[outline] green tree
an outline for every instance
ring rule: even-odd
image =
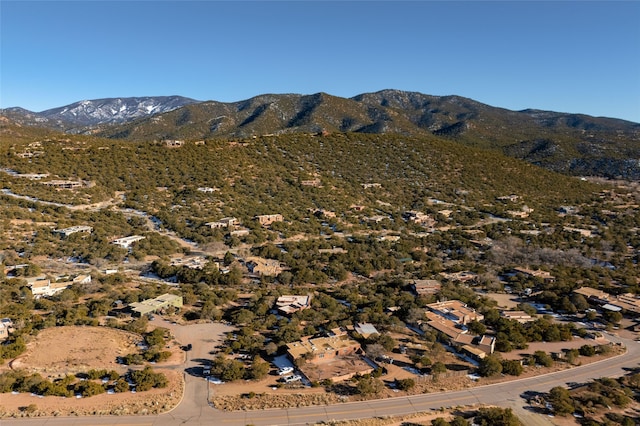
[[[534,358],[536,363],[545,367],[549,367],[553,364],[553,360],[550,355],[543,351],[535,351],[534,354]]]
[[[523,371],[523,366],[519,360],[503,360],[502,363],[503,370],[501,371],[505,374],[516,376],[520,376]]]
[[[259,380],[265,377],[268,373],[270,368],[269,363],[265,362],[261,358],[255,357],[250,370],[250,378],[255,380]]]
[[[479,364],[478,370],[478,374],[484,377],[489,377],[498,375],[502,372],[503,368],[501,361],[497,356],[493,355],[489,355],[482,359]]]
[[[137,391],[144,391],[148,390],[152,388],[162,388],[167,386],[168,382],[167,378],[161,373],[155,373],[149,366],[145,366],[143,370],[131,371],[129,374],[133,383],[135,384]]]
[[[432,374],[436,375],[439,374],[444,373],[447,371],[446,366],[444,363],[440,362],[436,362],[431,366],[431,370]]]
[[[376,378],[370,377],[365,376],[358,379],[356,387],[358,394],[366,396],[378,394],[384,389],[384,385],[381,380]]]
[[[568,390],[560,386],[558,386],[551,389],[548,396],[548,399],[553,408],[553,413],[563,416],[572,413],[575,409],[574,402]]]
[[[126,392],[129,391],[129,387],[130,389],[128,382],[123,378],[119,378],[116,382],[114,386],[114,391],[118,393]]]
[[[469,426],[469,422],[467,420],[460,416],[455,416],[453,420],[450,423],[451,426]]]
[[[405,379],[396,379],[395,382],[396,388],[400,390],[407,391],[415,387],[415,380],[411,379],[412,378],[409,378]]]
[[[492,407],[488,408],[480,408],[474,419],[474,423],[480,426],[522,426],[522,424],[516,416],[515,416],[510,408],[504,409],[496,407]]]
[[[476,335],[481,335],[485,334],[487,330],[486,326],[478,321],[474,320],[468,324],[468,327],[471,332]]]

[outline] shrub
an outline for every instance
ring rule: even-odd
[[[406,379],[396,379],[395,382],[396,388],[400,390],[406,391],[411,389],[416,386],[414,385],[416,384],[414,379],[408,378]]]
[[[170,358],[171,354],[171,352],[167,351],[157,351],[153,350],[155,351],[149,351],[145,352],[142,356],[146,361],[153,362],[161,362],[165,361]]]
[[[127,365],[140,365],[144,363],[145,359],[142,354],[136,353],[134,354],[129,354],[123,357],[122,358],[122,362]]]
[[[523,368],[519,360],[502,360],[502,372],[509,375],[518,376],[522,374]]]
[[[488,377],[497,375],[501,373],[503,369],[502,363],[499,358],[493,355],[490,355],[481,360],[479,364],[478,370],[478,374],[484,377]]]
[[[84,381],[77,384],[74,388],[74,392],[80,394],[84,397],[88,397],[100,394],[106,391],[103,385],[90,381]]]
[[[114,391],[118,393],[127,392],[130,388],[129,383],[123,378],[119,378],[116,382],[114,387],[113,388]]]
[[[154,373],[150,366],[146,366],[143,370],[139,371],[132,371],[129,373],[131,380],[135,385],[138,391],[144,391],[148,390],[152,388],[162,388],[167,386],[168,381],[165,375],[161,373]]]
[[[596,355],[596,350],[593,346],[585,344],[579,348],[579,351],[580,355],[591,357]]]

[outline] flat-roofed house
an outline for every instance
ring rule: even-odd
[[[205,225],[210,227],[211,229],[232,228],[239,224],[239,222],[237,218],[233,217],[226,217],[224,218],[217,220],[219,221],[209,222],[205,223]]]
[[[537,319],[530,316],[530,315],[523,311],[501,311],[501,316],[507,319],[512,320],[519,321],[517,322],[524,323],[534,321]]]
[[[47,186],[52,187],[59,189],[75,189],[79,188],[83,186],[83,183],[79,181],[61,180],[50,180],[52,181],[43,182],[43,184]]]
[[[636,314],[640,314],[640,298],[638,295],[630,293],[626,293],[624,294],[618,295],[615,301],[616,304],[621,307],[625,310],[630,313]]]
[[[356,323],[354,327],[354,330],[364,338],[366,339],[375,334],[380,334],[374,325],[369,323]]]
[[[426,227],[431,228],[437,223],[430,215],[417,211],[408,211],[403,214],[403,218],[407,221],[413,223]]]
[[[292,360],[294,361],[308,354],[313,354],[315,357],[310,357],[309,362],[321,362],[341,356],[351,355],[353,354],[362,353],[362,349],[359,343],[345,335],[333,337],[304,338],[299,341],[287,344],[287,352]]]
[[[269,214],[265,215],[257,215],[254,219],[258,221],[260,225],[264,226],[268,226],[276,222],[281,222],[284,220],[282,215],[280,214]]]
[[[264,275],[269,276],[276,276],[282,272],[282,268],[280,262],[275,259],[267,259],[259,257],[248,257],[246,264],[250,274],[252,274],[260,276]]]
[[[359,343],[345,335],[314,338],[306,337],[297,342],[287,344],[287,354],[296,364],[301,372],[311,381],[318,381],[329,380],[333,382],[345,381],[358,374],[362,375],[370,373],[375,368],[362,358],[363,351]]]
[[[34,298],[39,298],[43,296],[49,297],[54,295],[72,286],[73,282],[69,281],[61,282],[57,282],[52,283],[50,279],[45,276],[38,276],[40,277],[27,278],[27,284],[31,291]]]
[[[457,324],[466,324],[472,321],[481,321],[485,318],[483,315],[471,308],[467,307],[467,305],[458,300],[449,300],[426,305],[430,310],[438,315],[446,318]]]
[[[555,278],[552,274],[547,271],[541,270],[532,270],[527,268],[521,267],[517,267],[512,270],[517,273],[524,275],[528,277],[540,278],[545,282],[554,282]]]
[[[111,243],[119,246],[123,248],[129,248],[132,244],[145,238],[144,236],[136,235],[132,235],[134,236],[130,236],[117,239],[111,242]]]
[[[608,301],[610,296],[609,294],[603,291],[594,288],[588,287],[581,287],[573,291],[574,293],[579,294],[587,298],[595,301],[604,302]]]
[[[77,225],[79,226],[74,226],[62,229],[52,231],[55,233],[61,234],[62,236],[66,238],[75,233],[80,233],[78,232],[86,233],[90,233],[94,230],[91,226]]]
[[[166,293],[153,299],[148,299],[141,302],[132,303],[128,306],[134,316],[141,316],[152,313],[171,307],[179,308],[183,306],[183,300],[182,296]]]
[[[414,292],[418,295],[431,295],[436,293],[440,291],[441,287],[441,283],[436,280],[429,279],[425,280],[413,280],[413,283],[411,285]]]
[[[311,295],[284,295],[279,297],[276,301],[276,308],[280,314],[286,315],[290,315],[298,311],[306,309],[310,306]]]
[[[11,319],[9,318],[4,318],[0,320],[0,341],[6,340],[9,336],[14,330],[14,325]]]

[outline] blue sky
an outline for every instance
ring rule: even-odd
[[[232,1],[21,1],[0,0],[0,107],[20,106],[36,112],[86,99],[135,96],[180,95],[197,99],[232,102],[267,93],[325,93],[345,97],[386,89],[398,89],[434,95],[459,95],[495,106],[516,110],[530,108],[620,118],[640,122],[640,1],[448,1]]]

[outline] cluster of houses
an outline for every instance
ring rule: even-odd
[[[602,309],[614,312],[626,311],[631,314],[638,315],[640,314],[640,297],[634,294],[628,293],[615,296],[600,290],[589,287],[582,287],[575,290],[573,292],[584,296],[587,300],[587,301],[594,305],[600,306]]]
[[[416,224],[423,226],[427,228],[432,228],[436,225],[436,220],[431,216],[427,214],[417,211],[408,211],[403,214],[403,218],[408,222]]]
[[[239,219],[232,217],[225,217],[215,221],[207,222],[203,225],[213,229],[219,229],[226,230],[230,236],[241,236],[248,235],[251,231],[247,228],[241,227]],[[276,222],[281,222],[285,220],[282,214],[268,214],[266,215],[258,215],[253,218],[255,220],[263,227],[267,227]]]

